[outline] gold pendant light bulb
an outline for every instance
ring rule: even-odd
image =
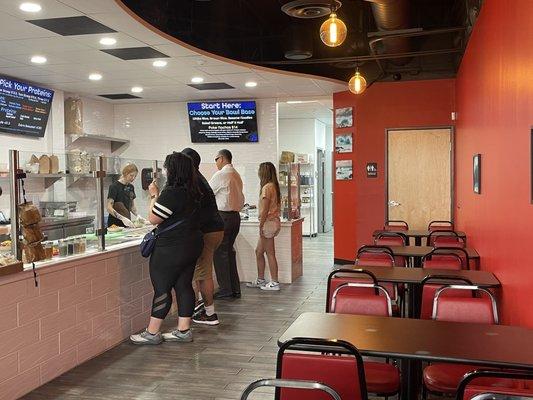
[[[338,19],[336,13],[331,13],[330,17],[321,25],[320,30],[320,37],[323,43],[330,47],[334,47],[338,46],[342,44],[346,38],[347,34],[347,30],[346,26],[342,20]]]
[[[360,94],[364,92],[366,88],[367,84],[366,79],[361,75],[359,71],[356,71],[355,75],[351,78],[348,84],[350,92],[351,92],[355,94]]]

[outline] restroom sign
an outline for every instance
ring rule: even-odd
[[[367,174],[367,178],[377,178],[378,174],[378,172],[377,163],[367,163],[366,168]]]

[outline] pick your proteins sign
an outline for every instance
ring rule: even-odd
[[[44,136],[54,92],[51,90],[24,83],[5,77],[0,76],[0,132],[38,137]]]
[[[253,143],[258,141],[256,110],[256,105],[255,101],[223,101],[219,102],[196,102],[187,104],[192,143],[231,142],[248,142]]]

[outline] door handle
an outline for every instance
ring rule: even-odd
[[[396,207],[401,205],[402,204],[398,202],[393,200],[389,200],[388,205],[391,207]]]

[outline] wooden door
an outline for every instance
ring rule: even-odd
[[[405,220],[411,229],[426,229],[429,222],[433,220],[451,220],[451,182],[452,136],[450,128],[440,129],[389,130],[387,134],[388,140],[388,197],[387,201],[388,209],[388,220]]]

